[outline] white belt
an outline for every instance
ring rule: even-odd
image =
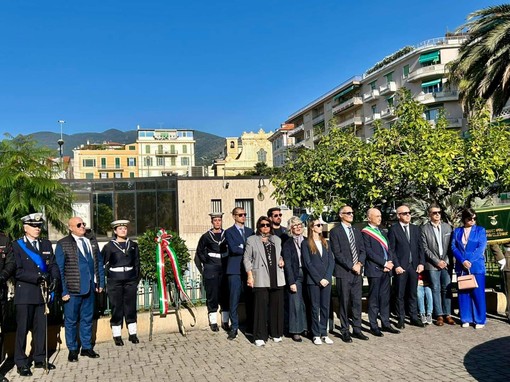
[[[223,254],[217,253],[208,253],[208,256],[214,258],[219,258],[226,257],[228,254],[227,253]]]
[[[114,267],[109,269],[110,271],[115,272],[125,272],[133,270],[133,267],[131,266],[129,267]]]

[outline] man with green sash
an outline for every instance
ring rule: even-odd
[[[363,236],[366,253],[365,272],[369,282],[368,313],[370,325],[370,331],[372,335],[379,337],[383,336],[383,331],[395,334],[401,333],[400,331],[392,327],[389,319],[390,313],[389,305],[390,295],[391,272],[394,266],[391,254],[388,248],[388,240],[385,234],[379,229],[382,219],[381,213],[377,208],[372,208],[367,211],[368,226],[361,230]],[[379,314],[381,321],[381,327],[380,329],[376,320]]]

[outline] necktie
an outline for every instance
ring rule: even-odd
[[[91,253],[85,240],[83,239],[85,238],[80,238],[80,240],[82,244],[82,249],[83,247],[85,257],[88,259],[91,257]]]
[[[38,245],[38,243],[35,239],[32,243],[33,248],[38,251],[39,250]]]
[[[408,241],[410,242],[410,237],[408,227],[407,225],[404,225],[404,230]]]
[[[352,227],[349,227],[349,239],[350,247],[352,255],[353,260],[353,264],[357,264],[358,262],[358,255],[355,240],[353,232]]]
[[[247,241],[246,240],[244,230],[242,227],[240,230],[241,235],[243,239],[243,242]]]

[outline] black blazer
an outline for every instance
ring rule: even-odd
[[[320,281],[325,278],[330,284],[334,267],[334,259],[331,250],[322,245],[322,256],[318,253],[312,253],[307,240],[305,239],[302,244],[302,256],[303,264],[307,271],[307,285],[320,285]]]
[[[366,253],[366,258],[364,274],[368,277],[381,277],[384,273],[384,265],[386,261],[394,261],[388,247],[387,260],[384,259],[384,250],[382,246],[378,241],[368,234],[362,232]],[[381,230],[382,235],[388,238],[384,231]]]
[[[335,263],[334,276],[339,278],[346,277],[355,273],[352,271],[353,263],[349,240],[342,225],[341,224],[331,230],[329,242],[330,240],[331,249],[335,259]],[[358,261],[365,265],[366,255],[363,238],[359,230],[353,227],[353,233],[355,238],[356,246],[358,253]]]
[[[422,242],[420,227],[413,224],[409,224],[410,242],[409,242],[403,229],[399,222],[397,222],[388,230],[389,249],[391,253],[395,267],[394,269],[400,266],[404,269],[408,268],[411,264],[414,267],[425,264],[425,259]],[[410,252],[412,256],[412,264],[409,263],[409,256]]]
[[[300,267],[299,264],[299,255],[294,242],[293,237],[284,243],[282,247],[282,255],[285,263],[284,267],[284,271],[286,280],[286,284],[290,286],[290,285],[295,284],[297,279],[298,279]],[[303,245],[306,240],[305,237],[301,245]],[[301,265],[304,267],[304,264]]]

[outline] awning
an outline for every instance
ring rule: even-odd
[[[351,86],[345,89],[335,96],[334,99],[335,100],[350,92],[354,89],[354,85],[351,85]]]
[[[440,54],[439,50],[437,51],[431,52],[420,55],[419,62],[420,63],[426,63],[439,61]]]
[[[422,88],[425,88],[430,86],[434,86],[440,83],[441,83],[442,79],[439,79],[430,81],[426,82],[423,82],[421,85]]]

